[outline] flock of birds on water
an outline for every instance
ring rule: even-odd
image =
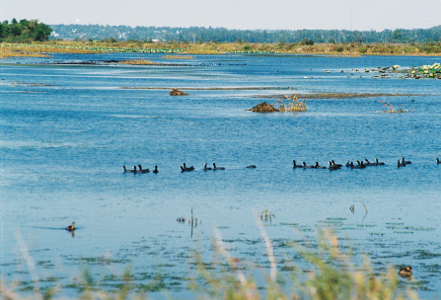
[[[317,161],[315,165],[307,165],[306,162],[302,162],[302,164],[297,164],[295,160],[293,160],[293,168],[310,169],[321,169],[338,170],[344,166],[341,164],[337,164],[334,160],[328,161],[328,167],[319,165]],[[373,163],[367,159],[361,161],[357,160],[355,165],[352,161],[347,160],[345,167],[353,169],[361,169],[365,168],[369,166],[381,166],[386,164],[379,161],[377,157]],[[138,168],[134,165],[132,169],[127,169],[126,166],[123,166],[124,173],[148,173],[151,171],[148,169],[143,169],[139,163]],[[220,170],[225,170],[225,167],[218,167],[214,162],[210,168],[206,162],[202,170],[206,171],[213,170],[213,171]],[[412,163],[411,161],[406,160],[403,156],[397,163],[397,167],[400,168]],[[180,166],[181,172],[188,172],[196,170],[193,166],[187,167],[185,163],[182,164],[184,165]],[[157,164],[152,172],[156,174],[159,173]],[[257,167],[255,165],[250,165],[245,168],[252,169]],[[436,158],[436,163],[437,165],[441,164],[440,158]]]

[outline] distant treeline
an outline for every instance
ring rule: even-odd
[[[11,22],[7,21],[0,23],[0,42],[20,42],[39,41],[43,41],[48,39],[52,31],[52,29],[48,26],[35,20],[27,21],[29,20],[24,19],[19,22],[14,18]]]
[[[107,40],[159,41],[170,42],[174,41],[181,42],[237,42],[260,43],[299,43],[309,41],[317,43],[418,43],[441,42],[441,25],[427,29],[413,29],[411,30],[403,29],[376,31],[322,30],[231,30],[224,28],[216,28],[192,27],[188,28],[174,27],[141,27],[119,26],[87,25],[51,25],[52,31],[51,39]]]

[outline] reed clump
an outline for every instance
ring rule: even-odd
[[[291,96],[286,95],[287,103],[284,102],[286,101],[280,100],[277,101],[279,105],[277,109],[282,112],[303,112],[307,110],[306,104],[306,100],[300,101],[299,101],[295,95],[291,95]]]

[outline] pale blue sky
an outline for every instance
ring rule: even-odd
[[[0,20],[23,19],[37,19],[41,22],[48,24],[74,24],[79,20],[80,24],[120,25],[139,26],[161,26],[180,27],[201,26],[224,27],[230,29],[330,29],[377,30],[403,28],[407,29],[424,28],[441,25],[441,0],[338,0],[334,1],[318,0],[219,0],[215,1],[207,0],[162,0],[158,1],[138,0],[0,0]]]

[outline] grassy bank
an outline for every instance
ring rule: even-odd
[[[338,44],[323,44],[305,45],[298,43],[284,43],[272,44],[250,43],[190,43],[186,42],[180,43],[175,42],[161,43],[146,43],[138,41],[127,42],[93,41],[47,41],[45,42],[36,42],[16,44],[6,43],[0,43],[0,57],[17,56],[35,56],[36,54],[43,55],[46,53],[97,53],[118,52],[141,53],[186,54],[213,54],[236,53],[277,54],[313,54],[347,56],[374,55],[407,55],[430,56],[441,56],[441,42],[424,44],[386,44],[382,43],[372,44],[358,44],[354,43]]]

